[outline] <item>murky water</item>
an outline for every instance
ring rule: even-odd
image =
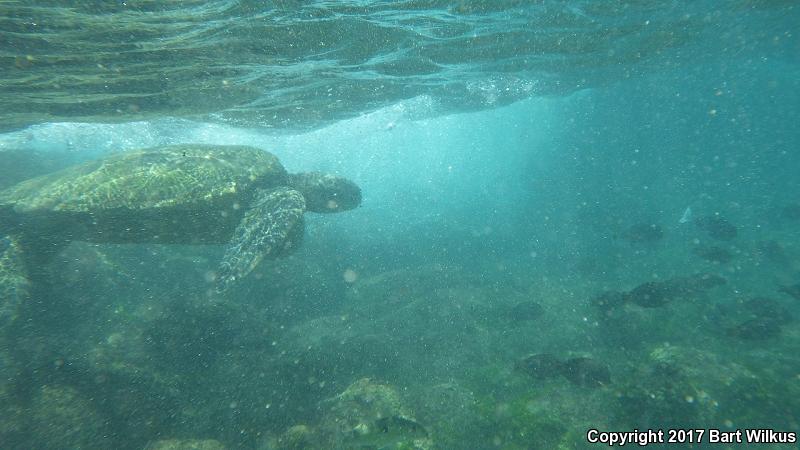
[[[587,431],[663,430],[665,443],[671,436],[700,448],[749,447],[757,437],[773,442],[758,448],[789,449],[800,424],[800,181],[799,13],[794,2],[764,1],[441,2],[437,1],[260,2],[229,1],[0,2],[0,239],[0,449],[589,449],[607,444],[589,442]],[[303,184],[278,169],[242,163],[247,150],[230,153],[229,145],[250,146],[275,154],[288,173],[321,172],[352,180],[361,190],[361,206],[345,211],[347,192]],[[222,291],[218,279],[230,266],[245,268]],[[228,235],[229,245],[192,245]]]

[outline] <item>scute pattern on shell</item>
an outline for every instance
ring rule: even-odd
[[[0,204],[13,204],[17,212],[63,212],[88,213],[111,209],[138,210],[177,207],[203,209],[213,204],[213,200],[227,196],[234,198],[246,195],[256,186],[282,183],[286,176],[286,171],[275,156],[260,149],[244,146],[221,146],[192,144],[169,146],[126,152],[88,163],[68,168],[46,176],[28,180],[0,193]]]

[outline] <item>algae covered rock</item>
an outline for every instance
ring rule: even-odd
[[[0,233],[0,332],[2,332],[16,320],[19,314],[19,310],[23,303],[29,298],[31,286],[26,269],[23,264],[19,239],[13,236],[5,236]]]
[[[475,446],[475,430],[481,428],[485,423],[486,419],[481,414],[475,393],[455,381],[449,381],[413,391],[413,402],[419,421],[427,426],[432,435],[436,436],[437,448],[469,448]]]
[[[708,423],[723,422],[727,417],[720,417],[720,405],[727,392],[744,380],[753,378],[754,374],[744,366],[734,361],[727,360],[714,353],[680,346],[664,344],[655,348],[650,352],[648,360],[635,369],[627,381],[619,386],[621,408],[616,410],[621,426],[629,426],[643,428],[662,426],[701,426]]]
[[[316,431],[312,428],[304,424],[299,424],[291,427],[284,432],[280,437],[268,439],[258,450],[311,450],[321,448]]]
[[[423,426],[417,423],[412,411],[404,405],[396,389],[389,385],[376,382],[367,378],[363,378],[350,385],[344,392],[323,402],[327,409],[319,428],[325,444],[331,448],[350,448],[354,446],[375,445],[379,446],[394,445],[405,445],[409,448],[418,449],[432,448],[432,442]]]
[[[23,411],[16,400],[14,393],[14,383],[20,379],[20,373],[19,369],[6,350],[8,344],[0,337],[0,442],[13,442],[22,430]]]
[[[423,450],[434,448],[433,441],[427,428],[418,422],[409,408],[404,405],[396,389],[389,385],[376,382],[365,377],[355,382],[343,392],[332,398],[322,401],[320,405],[323,415],[316,429],[305,425],[297,425],[290,428],[278,439],[268,443],[267,448],[284,450],[313,449],[397,448]]]
[[[31,442],[36,448],[44,450],[61,450],[67,448],[78,448],[85,449],[103,448],[110,444],[107,440],[109,435],[105,430],[105,421],[95,408],[90,399],[76,389],[65,385],[44,385],[35,392],[31,402],[29,422],[28,423]]]
[[[144,450],[225,450],[226,447],[221,443],[215,440],[207,440],[187,439],[183,440],[179,439],[170,439],[157,441],[148,445]]]

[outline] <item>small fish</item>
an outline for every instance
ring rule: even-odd
[[[699,257],[711,262],[722,264],[730,262],[734,256],[729,250],[716,246],[700,246],[692,249],[692,253]]]
[[[762,297],[754,297],[744,302],[742,306],[749,314],[755,318],[767,318],[772,320],[781,325],[787,324],[793,322],[793,316],[791,312],[779,302],[774,299]]]
[[[608,366],[603,363],[592,358],[584,357],[578,357],[567,360],[563,366],[562,375],[575,385],[584,387],[593,388],[605,386],[611,383],[611,378]]]
[[[529,321],[539,319],[544,313],[543,307],[538,303],[534,301],[523,301],[512,306],[508,311],[508,316],[512,321],[517,322]]]
[[[653,308],[662,306],[678,298],[690,298],[699,294],[704,291],[726,283],[725,279],[719,276],[712,274],[703,273],[684,277],[676,277],[662,281],[653,281],[642,283],[630,291],[624,294],[627,301],[646,308]]]
[[[696,227],[704,231],[713,238],[719,240],[728,241],[734,239],[737,235],[737,227],[724,218],[718,215],[712,215],[695,218],[693,222]]]
[[[678,222],[678,223],[682,224],[689,223],[692,219],[692,210],[690,206],[687,206]]]
[[[784,293],[800,301],[800,283],[788,286],[780,286],[779,291]]]
[[[402,432],[409,436],[427,437],[428,433],[424,426],[409,418],[397,415],[397,416],[384,417],[377,420],[375,423],[378,432],[382,433],[382,434]]]
[[[679,293],[669,282],[657,282],[646,282],[639,285],[626,294],[626,300],[642,307],[649,308],[659,307],[668,303],[676,297]]]
[[[569,359],[563,362],[552,354],[542,353],[528,356],[517,362],[516,368],[538,380],[552,379],[560,375],[575,385],[593,388],[607,385],[611,383],[610,371],[604,363],[588,357],[578,357]]]
[[[656,242],[664,238],[664,232],[661,226],[657,224],[647,223],[639,223],[631,226],[621,233],[619,237],[632,243],[637,243]]]
[[[362,424],[356,427],[352,432],[351,437],[347,440],[348,448],[380,449],[396,448],[402,444],[411,445],[414,440],[427,438],[429,434],[425,427],[414,420],[403,416],[397,415],[395,416],[383,417],[376,420],[370,424]]]
[[[542,353],[527,356],[516,363],[516,369],[526,373],[536,379],[541,379],[539,380],[554,378],[563,372],[563,362],[553,355],[548,353]]]
[[[763,340],[775,337],[779,335],[781,330],[780,323],[772,318],[766,317],[758,317],[743,322],[726,330],[726,335],[745,340]]]
[[[605,291],[592,299],[590,304],[602,310],[609,310],[624,305],[628,298],[626,293],[614,291]]]
[[[721,276],[709,273],[701,273],[685,277],[681,277],[673,279],[676,282],[681,285],[681,289],[687,294],[694,294],[719,286],[726,284],[727,280]]]
[[[764,259],[772,263],[782,266],[788,266],[791,262],[789,257],[784,250],[783,246],[777,240],[766,240],[757,242],[755,248],[755,254],[759,257]]]
[[[800,204],[790,204],[783,207],[781,214],[784,218],[788,220],[795,221],[800,220]]]

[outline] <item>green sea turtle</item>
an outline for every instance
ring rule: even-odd
[[[315,172],[288,174],[275,155],[254,147],[188,144],[152,148],[116,154],[22,182],[0,192],[0,235],[17,237],[23,250],[26,272],[34,271],[71,240],[110,243],[227,244],[216,278],[218,291],[223,291],[252,271],[264,258],[284,254],[298,245],[303,234],[303,212],[308,211],[323,213],[349,210],[360,205],[361,193],[357,185],[344,178]]]

